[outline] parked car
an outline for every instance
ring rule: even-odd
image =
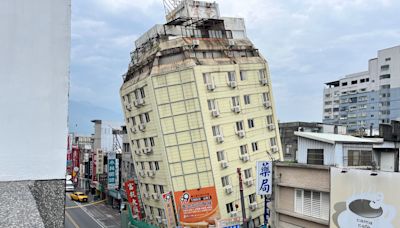
[[[88,196],[85,194],[81,192],[74,192],[70,194],[70,196],[71,200],[75,200],[81,202],[87,202],[88,200]]]
[[[70,180],[66,180],[66,192],[72,192],[76,189],[75,188],[72,181]]]

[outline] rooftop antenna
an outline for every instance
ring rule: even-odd
[[[180,3],[184,1],[185,0],[163,0],[164,7],[165,11],[166,16],[167,15],[173,11]]]

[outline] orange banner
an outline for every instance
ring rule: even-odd
[[[193,226],[200,227],[204,225],[206,227],[211,224],[215,224],[215,220],[219,218],[218,201],[215,187],[205,187],[205,188],[176,192],[174,194],[175,201],[177,208],[181,225],[186,226]]]

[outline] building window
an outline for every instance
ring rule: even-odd
[[[233,211],[234,211],[233,203],[232,202],[227,204],[226,205],[227,212],[228,214]]]
[[[244,95],[244,102],[246,105],[250,104],[250,95]]]
[[[258,150],[258,143],[257,142],[253,142],[252,145],[252,151],[254,152]]]
[[[259,72],[259,78],[260,80],[265,79],[266,79],[266,71],[264,69],[260,69],[262,70],[259,70],[258,74]]]
[[[222,178],[221,176],[222,186],[223,187],[230,185],[230,183],[229,176],[223,176]]]
[[[380,75],[380,80],[385,79],[389,79],[390,78],[390,74],[386,74],[384,75]]]
[[[237,132],[243,130],[244,130],[243,123],[243,121],[240,121],[236,122],[236,130]]]
[[[263,93],[262,96],[262,100],[264,103],[270,100],[269,95],[268,93]]]
[[[222,135],[221,132],[220,126],[212,126],[213,137],[214,136],[218,136]]]
[[[307,152],[307,164],[322,165],[324,164],[324,158],[323,149],[308,149]]]
[[[149,192],[149,184],[145,184],[145,188],[146,192]]]
[[[152,162],[148,162],[149,166],[149,169],[152,170],[153,170],[153,163]]]
[[[246,71],[240,71],[240,80],[242,81],[247,80],[247,75]]]
[[[161,195],[163,192],[164,194],[164,188],[161,184],[159,187]]]
[[[151,137],[149,138],[150,144],[153,148],[155,146],[155,142],[153,137]]]
[[[267,124],[270,125],[268,124],[273,124],[273,116],[271,115],[269,115],[265,118],[267,118]]]
[[[154,165],[155,163],[155,169],[157,170],[161,169],[159,167],[159,162],[157,161],[155,161]]]
[[[203,78],[204,84],[209,84],[211,81],[211,77],[210,73],[203,73]]]
[[[313,191],[306,190],[300,189],[295,189],[295,212],[304,215],[322,219],[327,220],[329,219],[329,193]]]
[[[164,217],[163,214],[163,210],[159,208],[158,209],[158,214],[160,217]]]
[[[381,67],[381,71],[385,71],[389,70],[389,65],[382,65]]]
[[[237,96],[235,97],[233,97],[231,98],[232,102],[232,106],[235,107],[240,105],[239,101],[239,97]]]
[[[357,80],[353,80],[355,81],[351,81],[351,83],[352,85],[357,84]]]
[[[154,193],[158,193],[158,190],[157,185],[153,185],[153,187]]]
[[[348,154],[347,161],[348,166],[370,166],[372,163],[372,151],[354,150],[348,150]]]
[[[254,128],[255,127],[254,123],[254,119],[248,119],[248,127],[250,128]]]
[[[272,138],[270,138],[270,146],[272,147],[277,145],[276,142],[276,138],[274,137]]]
[[[250,204],[256,202],[256,194],[254,193],[250,195],[249,196],[249,202]]]
[[[217,157],[218,161],[222,161],[225,160],[225,155],[224,151],[218,151],[217,153]]]
[[[236,81],[235,73],[233,70],[232,72],[228,72],[228,82],[232,82]]]
[[[391,58],[389,57],[387,58],[385,58],[385,60],[386,62],[391,60]]]
[[[151,206],[149,206],[149,210],[151,215],[153,215],[154,214],[153,209],[153,207]]]
[[[258,218],[254,218],[253,221],[254,227],[260,227],[261,225],[260,217],[256,217]]]
[[[343,86],[347,86],[347,82],[343,82],[342,85]]]
[[[252,172],[251,168],[244,170],[244,173],[245,179],[251,178],[252,176]]]
[[[208,101],[208,108],[210,111],[215,110],[216,110],[216,101],[213,99],[209,100]]]
[[[240,148],[240,154],[243,155],[247,154],[248,153],[247,146],[248,145],[241,145]]]

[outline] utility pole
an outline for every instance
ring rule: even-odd
[[[245,204],[244,200],[243,185],[241,173],[241,168],[237,168],[237,172],[239,177],[240,196],[242,212],[243,224],[243,228],[248,228],[248,223],[246,217]]]

